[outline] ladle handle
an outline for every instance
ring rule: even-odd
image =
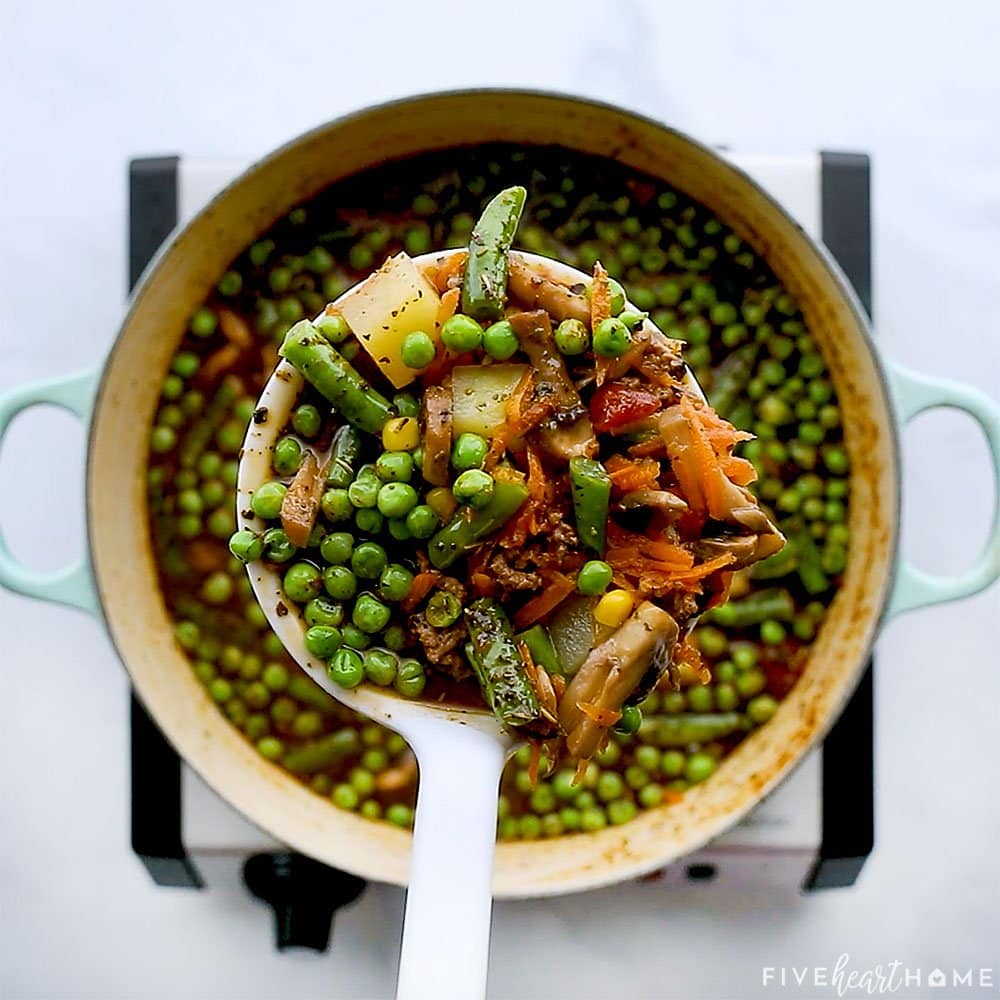
[[[449,721],[422,740],[410,737],[419,761],[419,781],[409,883],[407,892],[396,998],[400,1000],[481,1000],[486,989],[492,907],[492,879],[499,779],[508,749],[498,737]]]

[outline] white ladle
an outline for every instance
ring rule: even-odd
[[[495,842],[498,783],[505,762],[516,742],[501,730],[492,713],[404,699],[367,684],[348,691],[327,676],[325,663],[311,656],[304,645],[305,624],[283,592],[281,574],[261,561],[248,565],[252,587],[269,623],[290,654],[318,685],[347,707],[387,726],[406,738],[419,764],[419,783],[396,997],[400,1000],[474,1000],[485,995],[492,903],[491,881]],[[256,487],[272,478],[271,461],[274,443],[288,422],[304,383],[301,375],[289,363],[282,360],[266,384],[257,406],[267,410],[266,422],[249,426],[239,467],[237,513],[240,526],[260,530],[265,526],[258,519],[244,516]],[[534,270],[567,287],[591,281],[587,275],[560,262],[530,254],[517,255]],[[417,263],[439,260],[460,251],[444,251],[417,258]]]

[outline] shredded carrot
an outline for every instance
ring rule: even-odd
[[[242,350],[249,348],[252,344],[254,338],[249,326],[244,319],[228,309],[220,309],[218,313],[220,329],[227,341]]]
[[[547,482],[539,453],[531,444],[527,444],[526,449],[529,473],[527,483],[530,497],[537,501],[545,501],[547,492]]]
[[[494,596],[496,592],[496,582],[492,577],[485,573],[481,572],[473,572],[470,576],[470,581],[473,589],[478,596]]]
[[[553,610],[576,589],[575,581],[560,572],[554,572],[549,575],[547,587],[521,607],[514,617],[514,623],[520,629],[526,628],[542,618]]]
[[[436,325],[439,329],[457,310],[460,297],[460,289],[456,288],[452,288],[442,294],[439,306],[436,315]]]
[[[590,300],[591,318],[591,328],[595,329],[601,321],[611,316],[611,293],[608,272],[598,260],[594,265]]]
[[[669,804],[675,804],[681,802],[683,798],[683,793],[677,789],[665,788],[663,794],[663,800]]]
[[[532,370],[528,368],[519,380],[505,407],[505,411],[508,426],[512,428],[520,428],[522,421],[522,413],[526,408],[526,401],[532,390],[534,382]]]
[[[654,487],[658,481],[660,473],[660,465],[656,460],[647,458],[636,460],[626,459],[622,456],[612,456],[620,461],[612,463],[609,459],[608,469],[610,478],[613,486],[622,493],[627,493],[642,489]]]
[[[201,366],[198,373],[199,382],[209,383],[215,379],[218,375],[234,366],[240,358],[241,349],[232,343],[227,343],[212,353]]]
[[[735,556],[730,552],[726,552],[715,558],[694,566],[689,569],[676,574],[678,580],[687,581],[699,580],[730,564],[735,560]]]
[[[691,566],[691,555],[680,546],[669,542],[650,539],[643,546],[644,554],[655,560],[671,563],[680,563],[685,566]]]
[[[433,569],[417,574],[414,578],[407,596],[401,603],[403,610],[409,612],[413,610],[430,592],[440,579],[441,574]]]
[[[483,464],[483,469],[488,472],[492,471],[501,460],[506,451],[506,441],[502,434],[493,437]]]
[[[723,519],[728,513],[728,506],[725,502],[722,480],[723,476],[718,457],[705,432],[698,411],[687,396],[682,396],[680,403],[681,410],[692,432],[692,447],[699,471],[708,511],[711,516]]]
[[[662,437],[658,435],[632,445],[628,448],[629,454],[635,457],[643,457],[665,452],[665,443]]]
[[[578,702],[577,707],[588,719],[605,728],[612,726],[620,720],[622,713],[619,711],[602,707],[590,702]]]
[[[523,505],[521,509],[504,527],[499,535],[495,536],[497,543],[502,547],[508,549],[519,549],[524,543],[534,523],[534,503],[529,500]]]
[[[456,283],[451,279],[460,278],[464,270],[467,258],[467,253],[463,252],[450,255],[444,260],[438,260],[422,265],[421,269],[424,276],[435,288],[439,293],[443,293]]]
[[[752,463],[746,459],[735,456],[725,456],[720,458],[720,466],[723,472],[731,481],[740,486],[748,485],[757,479],[757,472]]]

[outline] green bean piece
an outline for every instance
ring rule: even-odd
[[[354,368],[322,335],[308,320],[301,320],[288,331],[279,353],[295,367],[334,407],[346,419],[360,429],[373,433],[379,433],[386,422],[395,415],[395,410],[387,399],[369,385]]]
[[[795,603],[790,593],[783,589],[769,589],[756,592],[745,598],[722,605],[711,612],[711,620],[717,624],[727,628],[743,628],[760,624],[768,619],[791,620],[795,617]]]
[[[491,200],[476,223],[470,236],[469,251],[462,288],[461,306],[462,312],[478,320],[496,321],[502,319],[506,296],[509,254],[525,203],[527,191],[523,187],[515,186],[501,192]]]
[[[298,702],[316,709],[325,714],[335,714],[339,707],[339,703],[308,677],[301,673],[295,673],[290,676],[287,686],[287,693]]]
[[[361,748],[358,734],[355,729],[346,727],[321,738],[291,749],[285,756],[282,763],[285,768],[295,774],[310,775],[327,770],[343,759],[359,752]]]
[[[241,382],[236,376],[230,375],[225,377],[219,385],[212,400],[204,414],[198,420],[194,421],[181,443],[178,455],[180,466],[185,469],[195,467],[217,425],[229,411],[234,401],[242,395],[243,389]]]
[[[669,716],[658,716],[644,720],[640,732],[640,738],[657,747],[685,747],[691,744],[705,744],[746,729],[748,724],[741,714],[734,712],[718,712],[709,714],[687,713]]]
[[[709,401],[722,418],[728,417],[736,403],[744,396],[746,387],[753,373],[760,347],[756,342],[739,348],[727,356],[714,372],[711,390],[708,394]]]
[[[460,511],[442,528],[433,537],[428,544],[428,554],[431,564],[438,569],[446,568],[463,555],[485,536],[499,529],[522,506],[528,495],[528,490],[520,484],[495,480],[492,497],[487,505],[477,510]]]
[[[517,635],[517,641],[524,644],[528,649],[533,662],[551,674],[562,674],[562,669],[547,629],[540,623]]]
[[[569,465],[573,504],[578,534],[582,543],[599,555],[603,554],[606,537],[606,529],[611,492],[611,480],[603,465],[597,460],[577,457],[570,460]]]
[[[527,676],[526,665],[513,634],[510,623],[501,607],[490,599],[484,598],[476,601],[464,612],[470,638],[466,652],[479,681],[485,699],[502,725],[544,739],[556,732],[555,720],[546,717],[543,713],[537,696]]]
[[[798,555],[798,575],[804,587],[808,593],[813,595],[821,593],[830,587],[829,580],[823,567],[821,554],[812,537],[808,531],[800,531],[795,536],[790,536],[789,541],[793,544]]]
[[[773,555],[754,565],[751,571],[751,577],[756,580],[766,580],[777,579],[795,571],[798,566],[798,551],[794,539],[789,538],[783,548]]]

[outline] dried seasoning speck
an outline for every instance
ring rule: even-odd
[[[281,601],[277,602],[275,610],[278,617],[283,617],[288,615],[289,611],[286,605]]]
[[[268,407],[260,407],[254,410],[252,418],[254,423],[259,425],[266,423],[268,416]]]

